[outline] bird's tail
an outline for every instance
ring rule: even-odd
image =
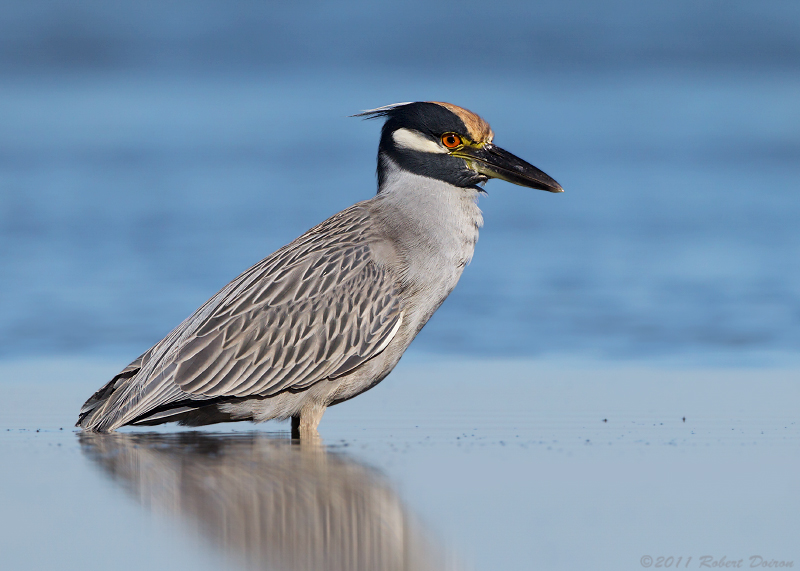
[[[78,420],[75,426],[88,431],[99,431],[98,427],[103,417],[103,410],[104,406],[115,392],[123,386],[141,370],[142,356],[133,362],[97,391],[84,403],[80,410]]]

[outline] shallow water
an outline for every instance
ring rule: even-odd
[[[247,568],[292,569],[641,569],[641,557],[694,557],[688,568],[697,568],[701,557],[737,559],[754,556],[799,562],[800,500],[795,488],[800,461],[797,370],[738,370],[548,365],[529,361],[447,361],[413,356],[380,385],[358,398],[328,410],[321,425],[322,443],[292,444],[285,423],[231,424],[194,432],[169,425],[155,430],[127,429],[113,436],[84,436],[70,428],[81,400],[114,371],[115,365],[82,361],[22,362],[0,367],[0,441],[5,469],[0,477],[4,508],[0,520],[0,550],[10,568],[102,569],[112,560],[116,568],[169,567],[176,569]]]

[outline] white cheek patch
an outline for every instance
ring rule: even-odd
[[[430,153],[448,153],[447,149],[416,131],[403,128],[400,128],[392,133],[393,140],[399,146],[411,150]]]

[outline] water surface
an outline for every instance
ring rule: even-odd
[[[293,445],[285,423],[216,425],[199,432],[167,425],[156,430],[126,429],[112,436],[84,436],[70,428],[82,399],[113,372],[113,364],[70,361],[5,365],[0,369],[0,446],[3,456],[0,549],[11,568],[104,569],[112,559],[116,568],[232,569],[393,568],[484,569],[641,569],[640,557],[677,556],[740,558],[755,556],[800,562],[796,539],[800,528],[796,475],[800,467],[797,370],[604,368],[600,363],[582,369],[520,361],[447,361],[412,358],[372,391],[328,410],[320,426],[320,444]]]

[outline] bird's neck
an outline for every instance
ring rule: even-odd
[[[376,202],[381,203],[381,210],[385,211],[384,223],[391,228],[393,237],[402,250],[416,253],[415,260],[423,265],[436,264],[457,268],[460,276],[460,269],[471,260],[483,220],[481,212],[476,203],[479,193],[478,189],[458,187],[439,180],[415,174],[400,168],[386,156],[382,162],[383,174]]]

